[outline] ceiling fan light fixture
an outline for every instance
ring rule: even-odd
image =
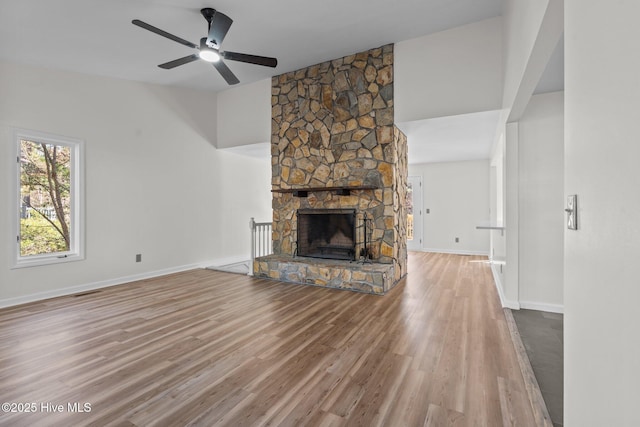
[[[216,62],[220,60],[220,56],[219,53],[212,49],[201,49],[199,52],[199,58],[207,62]]]
[[[207,38],[205,37],[200,40],[199,58],[207,62],[218,62],[220,59],[220,54],[216,49],[212,48],[207,45]]]

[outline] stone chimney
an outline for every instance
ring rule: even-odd
[[[393,265],[393,285],[406,274],[407,253],[406,246],[406,217],[405,204],[407,177],[407,137],[394,125],[393,76],[393,44],[307,67],[272,78],[272,133],[271,138],[273,213],[273,246],[275,255],[294,257],[296,249],[297,209],[356,209],[361,222],[367,220],[369,228],[369,239],[366,250],[368,258],[375,263]],[[358,248],[358,254],[364,254],[363,248]]]

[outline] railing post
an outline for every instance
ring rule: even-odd
[[[249,276],[254,274],[253,268],[254,260],[258,257],[263,257],[272,254],[273,247],[272,244],[272,223],[268,222],[256,223],[253,217],[250,219],[251,239],[251,257],[249,269]]]
[[[253,272],[253,267],[256,253],[255,242],[255,222],[254,217],[251,217],[250,221],[251,237],[251,258],[249,268],[249,275],[253,277],[254,270]]]

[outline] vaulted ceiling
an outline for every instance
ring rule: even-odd
[[[279,66],[275,69],[229,61],[228,65],[244,84],[374,47],[409,39],[500,15],[501,0],[401,0],[394,2],[383,0],[326,0],[318,1],[280,0],[273,2],[257,0],[20,0],[0,2],[0,59],[51,68],[152,83],[218,91],[229,87],[210,64],[198,61],[169,70],[160,69],[156,65],[194,53],[189,48],[132,25],[132,19],[138,19],[196,44],[207,32],[207,23],[200,13],[202,7],[212,7],[231,17],[234,21],[223,43],[223,49],[279,58]]]
[[[226,63],[242,85],[382,45],[411,39],[500,15],[502,0],[400,0],[393,2],[382,0],[324,0],[320,1],[282,0],[271,2],[259,0],[17,0],[0,2],[0,60],[34,65],[42,67],[164,85],[169,85],[217,92],[230,87],[208,62],[197,61],[169,70],[158,68],[159,64],[194,53],[192,49],[130,24],[133,19],[138,19],[196,44],[207,34],[207,24],[199,9],[211,6],[234,20],[221,49],[278,58],[278,65],[275,69],[231,61]],[[411,163],[488,158],[497,118],[494,111],[451,118],[432,119],[403,125],[408,130]],[[545,91],[562,89],[562,51],[539,86]]]

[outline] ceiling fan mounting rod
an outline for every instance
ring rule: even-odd
[[[210,30],[212,19],[216,12],[216,10],[212,8],[203,8],[202,10],[201,8],[201,13],[208,23],[208,30]]]
[[[206,8],[200,9],[200,13],[202,14],[207,21],[207,32],[208,34],[211,30],[211,21],[213,21],[213,17],[216,13],[215,9],[208,7],[204,7]],[[209,45],[207,42],[207,46],[211,47],[215,47],[213,45]]]

